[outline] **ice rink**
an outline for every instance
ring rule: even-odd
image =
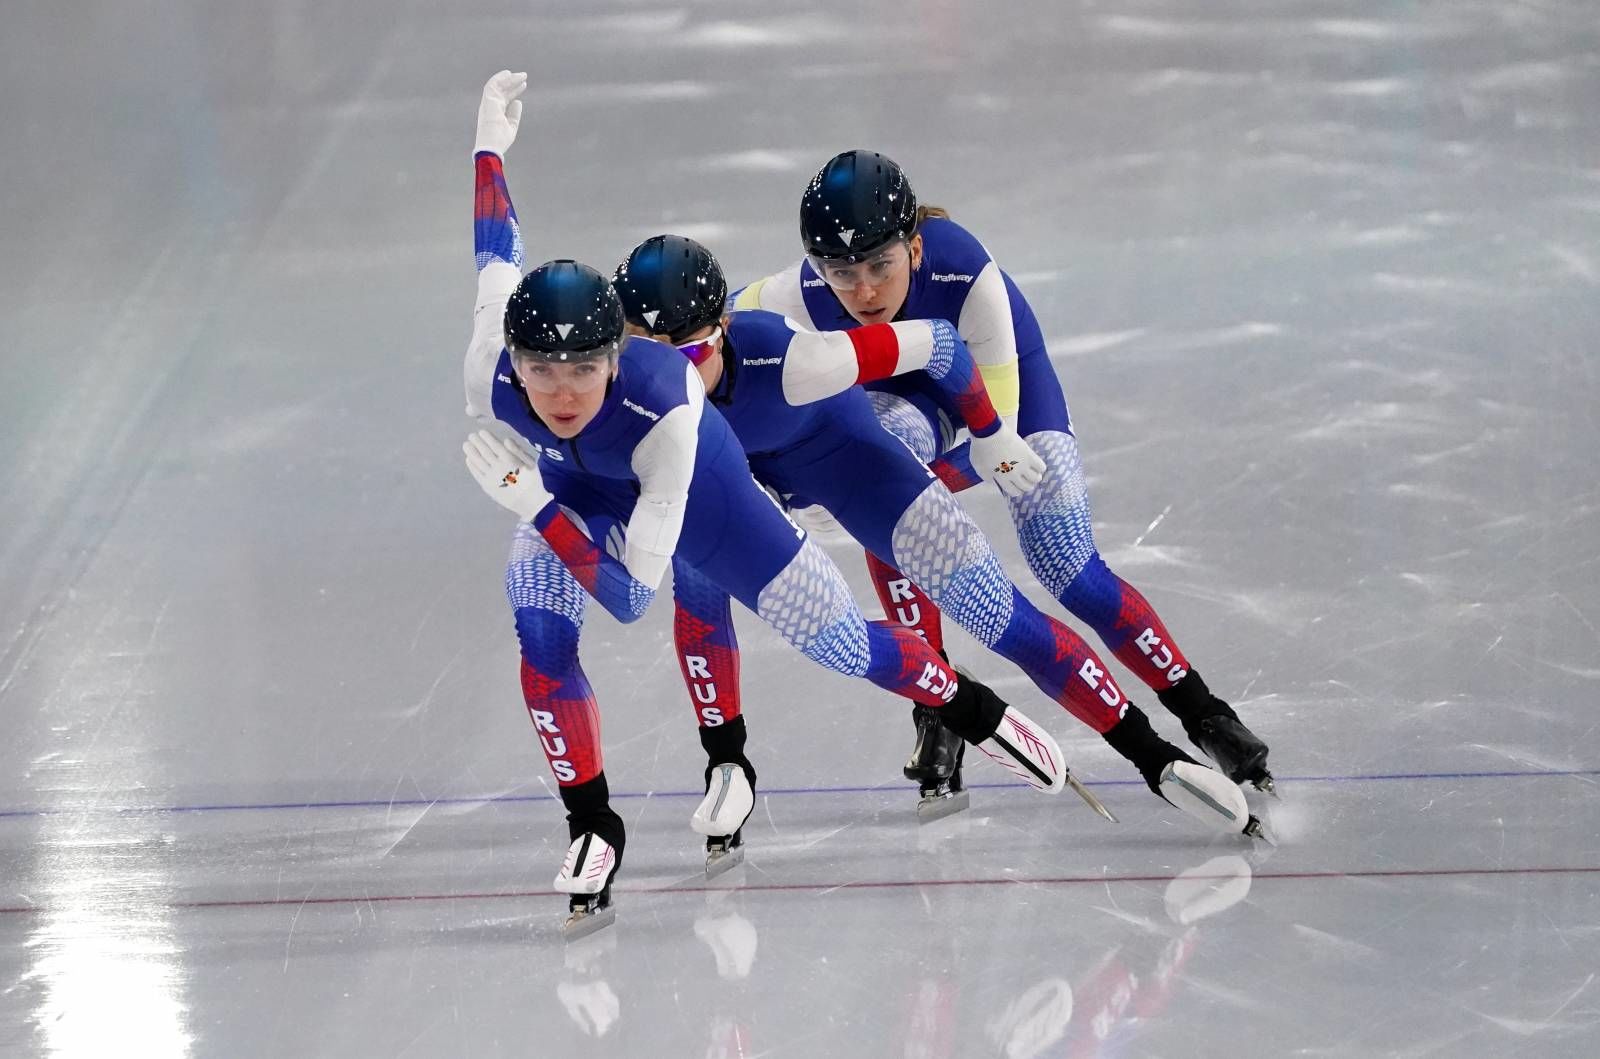
[[[1021,3],[310,3],[19,2],[6,4],[0,77],[0,1054],[21,1056],[1060,1057],[1600,1055],[1600,741],[1600,7],[1592,0],[1027,0]],[[1271,745],[1281,802],[1250,792],[1280,845],[1204,834],[1012,667],[952,631],[952,654],[1048,727],[1120,824],[1023,788],[969,755],[970,811],[920,828],[901,767],[912,738],[903,702],[813,666],[741,611],[745,705],[761,784],[744,867],[707,884],[689,821],[704,764],[672,649],[670,599],[627,628],[590,606],[582,653],[606,720],[607,773],[630,832],[612,929],[568,946],[552,881],[568,836],[518,685],[516,643],[501,584],[512,524],[463,470],[461,366],[473,302],[471,145],[480,86],[500,67],[531,71],[527,111],[506,168],[531,262],[568,255],[608,270],[642,237],[671,230],[706,241],[739,284],[796,260],[799,191],[830,154],[864,145],[900,161],[923,201],[949,207],[1017,280],[1041,317],[1085,453],[1101,552],[1153,601],[1191,660]],[[998,494],[965,494],[1025,592],[1063,615],[1029,575]],[[859,552],[830,550],[875,615]],[[1119,667],[1160,730],[1180,740],[1180,725]]]

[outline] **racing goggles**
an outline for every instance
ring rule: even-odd
[[[834,290],[851,291],[864,284],[873,287],[880,286],[893,278],[902,265],[910,265],[910,245],[905,239],[897,239],[858,262],[848,262],[842,259],[808,258],[813,270]]]
[[[553,363],[524,357],[517,366],[517,373],[527,390],[550,396],[562,390],[577,394],[587,394],[604,385],[611,375],[612,359],[608,356],[598,356],[574,363]]]
[[[722,335],[722,329],[719,325],[706,337],[683,343],[673,343],[676,348],[687,357],[692,364],[698,366],[708,359],[715,350],[717,343]]]

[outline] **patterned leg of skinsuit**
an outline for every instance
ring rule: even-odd
[[[691,503],[676,564],[689,584],[710,585],[748,605],[807,657],[837,672],[862,678],[913,701],[949,711],[946,722],[979,739],[992,733],[996,717],[979,733],[981,684],[958,680],[953,670],[912,631],[889,621],[867,621],[857,607],[841,574],[820,548],[800,535],[764,494],[752,484],[715,507]],[[613,846],[620,862],[625,837],[621,819],[609,808],[597,703],[577,655],[587,595],[579,581],[530,523],[516,529],[506,572],[506,588],[520,642],[523,697],[567,809],[572,839],[593,831]],[[545,473],[545,483],[588,539],[577,543],[598,553],[598,540],[614,550],[634,499],[629,483],[603,484]],[[729,525],[737,527],[742,548],[727,547],[723,538]],[[742,722],[730,748],[735,762],[743,758]],[[989,712],[1004,708],[984,701]]]
[[[1047,463],[1046,477],[1031,494],[1007,500],[1026,559],[1037,580],[1075,616],[1092,627],[1112,653],[1154,691],[1165,706],[1181,720],[1187,734],[1237,781],[1265,774],[1265,746],[1244,728],[1229,705],[1210,693],[1145,597],[1108,568],[1095,547],[1090,506],[1080,452],[1068,423],[1065,403],[1046,357],[1022,359],[1022,393],[1029,395],[1017,428]],[[893,393],[869,393],[880,422],[927,463],[950,448],[950,423],[931,402],[914,401]],[[923,612],[922,629],[938,625],[937,608],[918,607]],[[890,594],[876,569],[873,580],[881,601]]]

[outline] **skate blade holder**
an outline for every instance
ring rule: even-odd
[[[1072,775],[1069,770],[1066,776],[1066,783],[1074,792],[1100,816],[1111,823],[1119,823],[1118,818],[1085,786]]]
[[[569,942],[591,935],[615,922],[616,910],[614,903],[608,901],[602,905],[597,902],[584,904],[570,909],[569,913],[560,930],[564,939]]]
[[[707,880],[713,879],[744,863],[745,857],[745,848],[742,843],[729,840],[718,840],[714,838],[707,841],[704,872]]]
[[[922,796],[917,806],[917,815],[919,824],[925,824],[954,815],[969,808],[970,804],[970,794],[967,790],[938,792]]]
[[[1268,846],[1275,847],[1279,844],[1267,829],[1263,821],[1255,815],[1250,815],[1246,824],[1241,833],[1250,838],[1262,841]]]

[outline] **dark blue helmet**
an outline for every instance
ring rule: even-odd
[[[863,150],[850,150],[835,156],[822,168],[803,193],[800,209],[800,230],[806,253],[813,258],[854,263],[898,238],[909,238],[915,233],[917,206],[915,195],[901,168],[882,154]]]
[[[548,362],[580,362],[615,351],[622,336],[625,318],[616,292],[605,277],[592,268],[569,259],[546,262],[524,276],[507,302],[504,317],[505,344],[513,353]]]
[[[728,291],[723,271],[712,253],[694,239],[675,235],[656,235],[639,244],[618,268],[613,281],[628,321],[655,334],[665,334],[675,343],[702,329],[716,324],[723,313]]]

